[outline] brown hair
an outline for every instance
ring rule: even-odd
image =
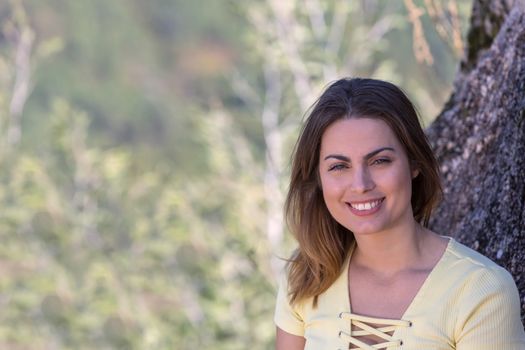
[[[295,303],[306,298],[313,297],[313,305],[317,305],[317,297],[326,290],[337,279],[354,239],[352,232],[341,225],[331,216],[324,202],[318,171],[320,147],[323,134],[327,127],[337,120],[356,117],[378,118],[387,123],[394,132],[404,148],[413,167],[419,170],[419,175],[412,180],[412,191],[411,204],[415,220],[427,226],[432,210],[441,198],[442,191],[437,162],[419,121],[417,113],[413,105],[401,89],[391,83],[375,79],[347,78],[331,83],[313,106],[309,115],[304,124],[293,153],[290,185],[285,205],[285,213],[288,226],[300,245],[288,262],[288,279],[291,302]]]

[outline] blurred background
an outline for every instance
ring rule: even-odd
[[[343,76],[377,77],[401,85],[415,102],[426,125],[437,115],[448,97],[462,50],[471,4],[460,0],[351,1],[321,0],[195,0],[1,0],[0,11],[0,349],[272,349],[274,336],[273,311],[278,275],[295,244],[283,224],[282,209],[289,171],[289,157],[305,112],[329,82]]]

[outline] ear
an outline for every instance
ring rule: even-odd
[[[420,169],[417,164],[416,161],[412,160],[410,165],[411,169],[411,175],[412,179],[415,179],[420,173]]]

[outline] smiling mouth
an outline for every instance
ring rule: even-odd
[[[371,210],[375,208],[382,203],[385,198],[380,198],[382,199],[372,200],[374,201],[355,203],[347,202],[347,203],[351,208],[356,210],[359,211],[366,211]]]

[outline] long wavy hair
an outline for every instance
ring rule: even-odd
[[[432,211],[441,198],[442,192],[438,164],[419,121],[418,115],[413,105],[401,89],[389,82],[374,79],[344,78],[330,84],[313,106],[303,126],[293,152],[290,184],[285,205],[285,217],[290,230],[298,242],[298,248],[287,263],[289,292],[291,302],[296,303],[313,296],[313,306],[317,305],[318,296],[337,280],[354,239],[353,233],[338,223],[330,214],[324,202],[319,175],[319,157],[321,140],[326,128],[337,120],[360,117],[381,119],[389,125],[403,146],[412,165],[419,170],[419,175],[412,180],[412,192],[411,203],[415,220],[426,227]]]

